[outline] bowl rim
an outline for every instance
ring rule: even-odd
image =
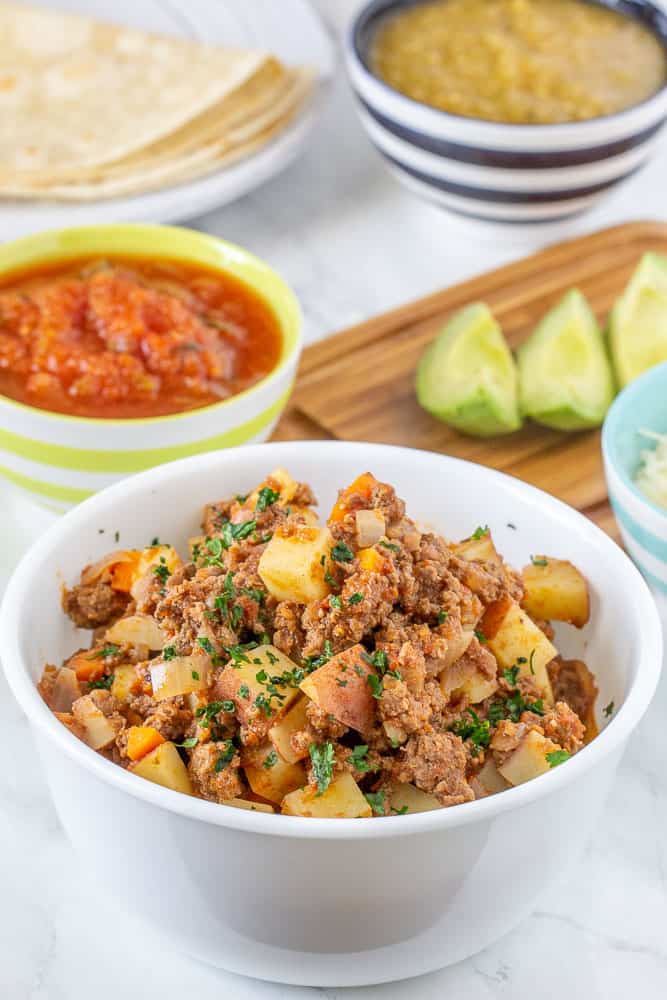
[[[613,402],[606,415],[602,430],[602,443],[603,453],[611,469],[629,491],[647,508],[667,522],[667,510],[661,507],[639,489],[621,460],[618,448],[617,438],[620,427],[625,418],[626,408],[631,407],[644,390],[655,382],[660,383],[663,377],[667,378],[667,360],[648,369],[623,388]]]
[[[662,669],[662,629],[655,602],[639,571],[613,540],[581,513],[535,487],[493,469],[483,469],[491,483],[497,483],[517,496],[577,525],[599,551],[600,558],[616,563],[615,580],[626,576],[626,586],[641,606],[642,641],[634,680],[628,685],[622,705],[599,735],[569,761],[567,768],[558,767],[536,779],[496,795],[450,808],[406,816],[383,817],[382,822],[366,823],[353,819],[318,819],[269,814],[231,808],[178,793],[134,776],[89,749],[61,724],[43,701],[21,655],[17,623],[42,559],[93,519],[121,502],[127,504],[127,493],[155,490],[164,479],[187,478],[196,470],[206,470],[211,463],[233,464],[238,455],[251,455],[259,470],[278,457],[282,464],[289,464],[291,455],[324,450],[330,453],[331,468],[336,469],[336,455],[356,450],[390,466],[393,457],[410,455],[413,461],[448,465],[455,475],[457,469],[484,467],[453,457],[402,447],[361,442],[307,441],[245,446],[240,449],[194,456],[147,470],[104,489],[68,513],[37,540],[24,556],[9,582],[0,610],[3,668],[11,689],[30,722],[65,755],[100,780],[137,799],[186,818],[248,833],[297,839],[354,840],[381,837],[399,837],[455,828],[490,819],[555,793],[623,745],[647,709],[655,691]]]
[[[361,43],[361,32],[375,20],[389,13],[389,8],[409,7],[427,3],[429,0],[366,0],[353,16],[344,37],[345,50],[365,79],[379,86],[408,115],[417,108],[433,117],[441,124],[478,125],[481,131],[490,131],[502,127],[506,134],[514,133],[518,139],[531,135],[557,136],[571,130],[581,133],[586,126],[608,124],[621,121],[638,110],[648,108],[653,102],[658,103],[667,96],[667,75],[661,87],[653,94],[633,105],[613,113],[571,122],[549,123],[509,123],[455,114],[416,100],[397,90],[372,71],[367,64],[367,51]],[[644,10],[652,12],[657,18],[665,20],[666,28],[664,36],[651,25],[644,25],[661,43],[667,57],[667,12],[649,0],[622,0]],[[606,0],[580,0],[584,2],[615,10]],[[640,20],[636,15],[626,11],[614,11],[634,21]]]
[[[89,238],[99,234],[117,233],[130,243],[135,235],[154,235],[157,239],[166,232],[175,238],[182,237],[214,250],[222,250],[243,267],[252,267],[276,281],[286,302],[290,315],[289,325],[279,322],[281,337],[280,357],[274,368],[250,387],[223,400],[201,407],[153,417],[129,418],[112,418],[90,417],[61,413],[26,404],[0,393],[0,407],[28,414],[34,419],[42,419],[52,424],[81,425],[103,428],[139,428],[149,426],[161,426],[194,417],[216,415],[279,381],[303,348],[303,314],[297,296],[281,274],[262,259],[239,245],[220,237],[184,226],[175,226],[156,223],[108,223],[56,228],[21,237],[0,246],[0,256],[17,250],[36,248],[32,263],[14,270],[21,272],[46,261],[67,260],[67,254],[48,253],[47,246],[50,241],[65,238]],[[270,296],[254,288],[253,290],[275,314],[275,309]],[[129,249],[113,251],[115,255],[131,258],[144,256]],[[187,251],[180,256],[165,255],[164,259],[180,259],[185,263],[194,261]],[[0,264],[0,278],[5,274],[11,275],[13,267]],[[224,265],[207,264],[208,269],[225,273]],[[71,259],[94,252],[83,249],[79,254],[73,255]],[[38,250],[44,245],[43,257]],[[242,276],[234,275],[242,282]]]

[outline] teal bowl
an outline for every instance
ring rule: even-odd
[[[654,590],[667,595],[667,511],[645,496],[635,484],[634,479],[640,464],[641,452],[652,446],[650,440],[640,433],[644,429],[667,434],[667,361],[647,371],[622,391],[608,412],[602,431],[602,450],[609,497],[626,549]]]

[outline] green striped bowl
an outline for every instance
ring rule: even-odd
[[[302,345],[302,318],[297,299],[285,282],[267,265],[243,249],[215,237],[178,227],[121,224],[50,231],[0,246],[0,274],[40,264],[88,256],[110,254],[182,260],[199,263],[230,273],[256,290],[272,308],[280,322],[283,341],[279,363],[269,375],[249,389],[225,401],[192,411],[157,418],[114,420],[72,417],[33,408],[0,395],[0,474],[43,505],[62,512],[122,477],[172,460],[214,450],[263,441],[269,437],[289,397],[296,374]]]

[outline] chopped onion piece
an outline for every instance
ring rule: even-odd
[[[81,584],[88,585],[95,583],[103,577],[107,571],[111,571],[113,567],[121,563],[127,563],[135,561],[136,557],[136,553],[128,550],[120,550],[109,553],[100,559],[84,568],[81,574]]]
[[[107,631],[105,635],[105,642],[116,644],[127,644],[133,646],[147,646],[149,650],[154,651],[161,650],[165,644],[164,636],[158,623],[150,615],[136,614],[117,620]]]
[[[75,671],[63,666],[59,671],[55,680],[51,695],[51,707],[54,712],[70,713],[74,702],[81,697],[81,692]]]
[[[154,661],[150,668],[150,672],[154,699],[160,700],[188,694],[192,692],[203,690],[208,685],[208,676],[210,665],[210,659],[206,653],[198,651],[190,656],[177,657],[168,661]]]
[[[385,534],[386,526],[384,517],[380,511],[376,510],[358,510],[355,515],[356,519],[356,524],[357,546],[360,548],[368,548],[374,546]]]

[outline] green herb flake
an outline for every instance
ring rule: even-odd
[[[443,624],[448,618],[448,612],[444,610],[438,611],[437,620],[439,625]]]
[[[268,487],[263,487],[259,492],[255,510],[258,512],[264,512],[269,507],[276,503],[280,497],[280,493]]]
[[[548,566],[548,559],[543,556],[535,556],[531,555],[531,561],[534,566],[544,567]]]
[[[250,697],[250,693],[249,688],[247,684],[241,684],[238,689],[239,696],[245,700],[248,700]]]
[[[472,541],[473,540],[477,541],[489,533],[489,529],[488,525],[484,526],[478,526],[470,537]]]
[[[113,644],[105,644],[102,648],[96,651],[86,658],[90,660],[95,659],[106,659],[117,655],[120,651],[120,646]]]
[[[163,660],[167,662],[173,660],[177,656],[177,652],[175,646],[169,645],[163,648],[162,652],[162,656]]]
[[[546,754],[546,760],[551,768],[558,766],[570,759],[570,752],[560,749]]]
[[[195,747],[198,743],[198,737],[194,736],[186,739],[181,743],[177,743],[174,745],[187,749],[191,749]]]
[[[200,647],[203,650],[210,655],[213,655],[215,651],[209,638],[204,636],[197,637],[197,643]]]
[[[382,698],[383,692],[383,684],[382,680],[372,673],[367,674],[367,680],[373,697],[378,700]]]
[[[339,541],[331,550],[330,554],[332,559],[337,562],[344,563],[351,562],[354,558],[354,554],[347,544]]]
[[[329,600],[330,607],[337,609],[342,609],[342,602],[340,596],[333,594],[335,595],[330,595]]]
[[[106,675],[88,683],[88,690],[91,691],[97,689],[110,690],[114,680],[114,674]]]
[[[474,634],[477,639],[481,644],[485,644],[488,640],[484,633],[478,629],[474,629]]]
[[[334,756],[334,748],[332,742],[328,741],[319,745],[312,743],[309,748],[309,752],[312,764],[313,772],[318,789],[317,794],[319,796],[323,795],[327,790],[331,782],[333,772]]]
[[[348,605],[357,605],[364,600],[364,593],[357,592],[353,594],[348,598]]]
[[[337,678],[337,685],[342,688],[343,688],[347,687],[348,683],[348,681],[341,678]]]
[[[278,762],[278,756],[275,750],[271,750],[261,765],[264,769],[268,770],[275,766]]]
[[[400,546],[393,543],[388,542],[384,540],[380,540],[378,544],[387,549],[391,551],[398,552],[400,551]]]
[[[408,807],[409,806],[405,805],[398,809],[392,807],[391,811],[397,815],[404,815],[408,813]]]
[[[192,669],[191,674],[193,680],[198,681],[200,680],[200,675],[198,671]]]
[[[531,651],[529,663],[529,668],[532,675],[535,675],[534,664],[533,662],[536,650],[534,649]]]
[[[469,708],[465,712],[470,716],[469,720],[463,718],[455,722],[452,726],[452,731],[464,741],[469,740],[472,745],[472,753],[476,756],[480,750],[489,746],[491,735],[491,728],[488,719],[482,720],[473,709]]]
[[[369,747],[366,745],[356,745],[352,750],[351,755],[346,759],[359,773],[366,773],[378,770],[378,768],[370,763],[368,759],[368,753]]]
[[[215,773],[220,773],[225,768],[226,768],[233,758],[236,752],[234,744],[231,740],[227,740],[223,749],[214,766]]]
[[[502,676],[512,688],[515,688],[517,684],[520,666],[515,665],[510,668],[505,668],[502,672]]]
[[[365,797],[372,809],[375,815],[385,815],[385,795],[384,791],[380,791],[373,793],[365,793]]]
[[[603,710],[603,714],[607,719],[611,717],[615,709],[615,705],[613,700],[608,703]]]

